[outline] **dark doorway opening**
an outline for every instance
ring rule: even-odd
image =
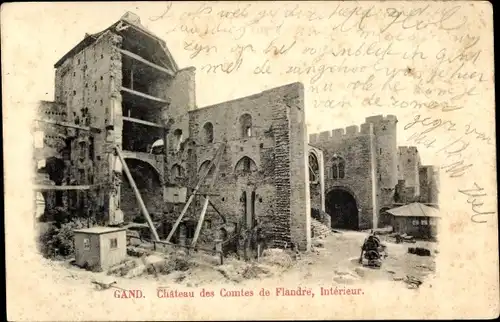
[[[382,228],[386,227],[391,225],[391,215],[386,211],[392,209],[389,207],[384,207],[380,209],[379,214],[378,226]]]
[[[331,217],[331,224],[332,228],[336,228],[354,230],[358,230],[359,228],[358,208],[354,197],[348,192],[344,190],[338,189],[334,189],[327,194],[326,199],[326,211]]]

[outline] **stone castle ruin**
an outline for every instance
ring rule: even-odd
[[[213,242],[214,238],[224,239],[239,229],[261,226],[268,247],[310,249],[310,213],[307,163],[308,147],[306,130],[303,86],[298,83],[278,87],[250,96],[201,108],[197,107],[195,93],[195,67],[179,68],[164,42],[142,26],[138,17],[129,12],[103,32],[89,34],[55,64],[55,101],[40,103],[35,128],[36,190],[44,196],[46,213],[55,208],[62,208],[75,215],[94,218],[100,226],[119,226],[135,220],[147,222],[154,238],[187,245],[196,237],[203,243]]]
[[[358,230],[381,227],[387,224],[382,215],[385,210],[404,204],[415,202],[433,205],[438,205],[438,172],[436,167],[421,164],[420,156],[417,147],[397,146],[396,116],[390,115],[384,116],[379,115],[366,118],[365,122],[359,127],[355,125],[342,129],[337,129],[310,135],[309,168],[311,173],[310,178],[318,177],[323,179],[310,183],[311,207],[325,211],[330,214],[332,227]]]
[[[119,227],[131,222],[146,223],[153,239],[180,244],[213,244],[216,240],[227,240],[238,231],[260,227],[267,248],[290,248],[309,250],[311,243],[311,213],[330,227],[356,230],[379,227],[385,223],[380,213],[396,205],[416,201],[432,204],[437,203],[437,173],[433,167],[421,165],[416,147],[397,147],[396,116],[371,116],[364,124],[310,135],[308,140],[306,130],[303,85],[296,83],[274,88],[257,94],[201,108],[195,102],[195,67],[179,68],[164,41],[142,26],[137,16],[129,12],[106,30],[88,35],[55,64],[55,101],[39,103],[35,126],[35,188],[45,201],[45,217],[55,209],[63,209],[72,216],[93,219],[98,226]]]

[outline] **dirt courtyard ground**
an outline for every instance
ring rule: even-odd
[[[59,273],[62,279],[69,280],[73,283],[83,283],[91,286],[91,280],[104,281],[116,281],[117,286],[124,289],[136,288],[140,285],[152,287],[168,286],[189,288],[218,286],[224,284],[236,285],[241,287],[260,284],[265,285],[297,284],[304,285],[360,285],[377,282],[397,283],[403,285],[401,281],[406,275],[415,277],[425,282],[425,278],[435,270],[434,255],[435,243],[396,244],[392,241],[383,241],[387,246],[388,257],[384,259],[381,269],[373,269],[364,267],[358,263],[360,252],[360,247],[367,235],[361,232],[343,231],[336,233],[332,233],[321,239],[314,239],[312,252],[301,254],[296,261],[283,262],[283,258],[271,262],[264,257],[257,263],[251,264],[231,258],[225,260],[224,265],[217,265],[218,261],[216,257],[199,253],[189,257],[189,267],[166,274],[139,273],[133,277],[126,277],[86,271],[72,265],[67,261],[52,261],[46,260],[48,265]],[[433,256],[428,257],[409,254],[408,248],[418,246],[430,248]]]

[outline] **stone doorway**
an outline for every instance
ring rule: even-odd
[[[326,211],[331,217],[331,227],[335,228],[353,230],[359,230],[359,217],[357,204],[353,195],[348,191],[341,189],[333,189],[326,195]]]

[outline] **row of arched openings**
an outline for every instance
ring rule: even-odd
[[[239,134],[241,138],[245,138],[253,136],[253,130],[252,118],[250,114],[246,113],[239,117]],[[214,128],[212,122],[208,122],[203,125],[202,132],[202,142],[205,144],[214,143]]]
[[[256,163],[250,158],[246,156],[243,156],[237,163],[234,170],[236,174],[243,175],[252,173],[258,170]],[[206,160],[201,164],[199,169],[198,171],[199,175],[205,174],[210,164],[210,160]],[[215,167],[212,167],[209,172],[207,178],[210,178],[213,174]]]

